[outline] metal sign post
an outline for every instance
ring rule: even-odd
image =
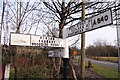
[[[64,80],[69,80],[69,68],[70,70],[69,65],[69,60],[70,62],[69,56],[69,52],[68,41],[66,37],[66,35],[67,33],[65,28],[63,28],[63,37],[65,46],[64,49],[64,55],[63,59],[64,65],[63,63],[64,69],[64,73],[63,74]]]
[[[119,80],[120,80],[120,75],[119,77],[120,73],[120,25],[119,27],[120,23],[120,18],[119,20],[120,16],[120,9],[117,14],[118,19],[116,23],[117,25],[116,24],[117,32],[117,37],[118,49],[118,76]]]

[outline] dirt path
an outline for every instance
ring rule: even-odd
[[[92,71],[87,68],[85,68],[85,78],[88,79],[88,78],[91,79],[91,78],[97,80],[95,79],[104,80],[102,79],[107,80],[105,78]],[[72,60],[71,61],[71,62],[73,66],[76,73],[77,79],[80,79],[80,65],[76,62]]]

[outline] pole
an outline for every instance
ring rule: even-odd
[[[120,80],[120,75],[119,77],[120,73],[120,27],[118,26],[119,24],[118,25],[116,21],[117,34],[117,38],[118,50],[118,76],[119,80]]]
[[[81,71],[80,78],[83,80],[84,80],[85,76],[85,33],[82,33],[81,36],[81,69],[80,67]],[[84,20],[85,22],[85,0],[82,0],[82,24],[83,22]],[[84,24],[81,25],[84,27]]]
[[[0,80],[4,79],[3,78],[3,76],[2,69],[3,71],[2,64],[2,45],[0,43]]]
[[[66,38],[66,33],[67,33],[66,29],[61,30],[63,31],[63,35],[62,33],[65,45],[63,59],[63,61],[64,65],[63,63],[64,69],[63,76],[64,80],[69,80],[69,74],[70,66],[69,68],[70,63],[69,65],[70,60],[69,57],[69,53],[68,40]]]
[[[118,18],[120,18],[120,11],[118,11],[114,14],[116,14],[116,24],[117,34],[117,38],[118,50],[118,80],[120,80],[120,75],[119,77],[120,73],[120,28],[119,26],[120,24],[119,25],[120,21],[119,19],[117,21],[117,17]],[[116,2],[116,0],[114,1]],[[116,5],[116,3],[114,4]],[[115,8],[116,8],[116,7],[115,6]],[[120,0],[119,0],[119,1],[120,1]]]
[[[120,75],[120,35],[119,35],[120,34],[120,27],[118,27],[118,24],[116,24],[116,28],[117,28],[117,44],[118,44],[118,78],[119,78],[119,80],[120,80],[120,76],[119,75]],[[117,22],[116,22],[117,23]]]
[[[118,53],[118,76],[119,80],[120,80],[120,75],[119,77],[120,73],[120,48],[119,46]]]
[[[2,38],[2,27],[4,18],[5,6],[5,2],[3,0],[3,9],[1,21],[0,32],[0,80],[4,79],[2,78],[4,77],[2,71],[3,73],[2,62],[2,46],[1,42]]]

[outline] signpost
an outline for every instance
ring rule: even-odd
[[[15,33],[11,33],[10,41],[10,45],[14,45],[25,46],[35,46],[50,47],[56,47],[65,48],[63,49],[59,49],[51,51],[49,51],[49,57],[60,57],[69,58],[68,44],[66,40],[66,39],[57,38],[51,37],[41,36],[35,35],[25,34]]]
[[[73,25],[66,29],[66,34],[67,32],[66,37],[69,37],[79,34],[93,30],[99,28],[109,25],[113,23],[112,17],[112,13],[111,9],[108,10],[100,14],[89,18],[84,21],[82,21],[74,25]]]
[[[67,74],[68,67],[69,57],[69,50],[67,38],[78,34],[83,34],[81,33],[85,34],[83,33],[86,32],[99,28],[109,25],[113,23],[112,17],[112,13],[111,9],[108,10],[98,15],[92,17],[88,19],[82,21],[74,25],[69,27],[70,28],[64,29],[63,30],[63,39],[61,38],[48,37],[44,36],[33,35],[27,34],[11,33],[10,41],[10,45],[28,46],[35,46],[50,47],[61,47],[65,49],[58,49],[50,51],[49,52],[49,57],[63,57],[64,64],[66,72],[65,70],[65,73]],[[82,42],[85,41],[85,36],[84,34],[82,38]],[[83,47],[85,47],[85,42],[83,42],[81,47],[85,48]],[[82,78],[84,78],[84,74],[82,72]],[[84,49],[82,52],[86,53],[85,52]],[[84,62],[83,60],[85,59],[83,59],[82,62]],[[86,15],[84,14],[83,14],[84,16]],[[85,56],[82,57],[84,58]],[[67,76],[67,75],[63,75],[66,76]]]
[[[31,46],[40,46],[53,47],[65,47],[64,42],[64,40],[60,38],[48,37],[41,36],[31,35],[31,44],[30,42]]]
[[[49,52],[48,56],[51,57],[64,57],[64,49],[57,49],[53,50],[49,51]]]
[[[83,10],[82,13],[82,21],[74,25],[70,26],[70,27],[65,29],[64,27],[63,32],[63,37],[64,39],[69,37],[74,36],[78,34],[82,34],[81,37],[81,75],[80,75],[83,80],[84,78],[84,74],[85,66],[84,68],[85,64],[85,32],[86,32],[99,28],[112,24],[113,24],[112,16],[112,12],[111,9],[108,10],[100,14],[89,18],[90,19],[85,19],[85,6],[85,1],[83,0],[83,6],[82,6],[84,9],[81,10]]]
[[[120,25],[119,27],[120,21],[120,9],[119,11],[118,9],[117,14],[118,19],[116,23],[118,24],[116,25],[117,31],[117,37],[118,49],[118,75],[120,75]],[[118,76],[119,80],[120,80],[120,76]]]
[[[15,33],[11,33],[10,41],[10,45],[14,45],[25,46],[40,46],[44,47],[42,46],[47,47],[65,47],[64,42],[64,40],[60,38],[49,37],[43,36],[33,35],[23,34]]]

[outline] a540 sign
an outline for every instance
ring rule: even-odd
[[[91,17],[88,19],[86,19],[86,20],[82,22],[82,21],[74,25],[73,25],[66,29],[66,35],[67,33],[66,37],[69,37],[79,34],[89,31],[99,28],[112,24],[113,24],[112,15],[112,13],[111,9],[108,10],[98,15]]]

